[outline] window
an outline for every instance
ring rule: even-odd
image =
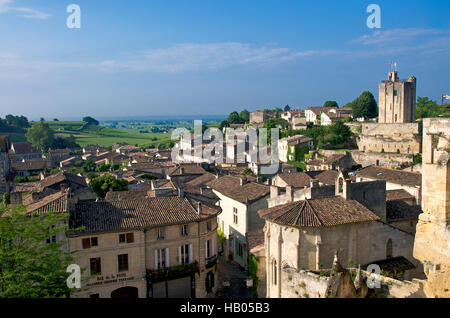
[[[54,235],[50,237],[45,241],[49,244],[50,243],[56,243],[57,240],[56,235]],[[51,228],[52,229],[56,226],[52,225]]]
[[[237,208],[233,207],[233,220],[234,224],[238,224],[238,212]]]
[[[243,257],[243,247],[241,242],[239,241],[237,241],[237,253],[239,257]]]
[[[206,258],[209,258],[213,256],[213,249],[212,240],[206,240]]]
[[[118,255],[118,271],[120,272],[124,271],[128,271],[128,254],[120,254],[122,255]]]
[[[343,178],[339,178],[338,183],[338,193],[343,193]]]
[[[98,239],[97,237],[94,237],[90,238],[86,238],[82,239],[82,245],[83,249],[87,249],[96,246],[98,246]]]
[[[101,273],[101,258],[91,258],[90,261],[90,271],[91,275],[100,275]]]
[[[186,244],[178,247],[179,259],[179,264],[186,264],[191,263],[192,253],[191,248],[192,248],[190,244]]]
[[[182,225],[181,230],[181,236],[188,236],[188,226],[186,225]]]
[[[120,234],[119,237],[119,243],[133,243],[134,241],[134,233],[128,233],[126,234]]]
[[[393,244],[391,239],[390,238],[387,242],[386,247],[386,258],[391,258],[393,255]]]
[[[165,229],[163,228],[159,228],[158,231],[157,235],[157,239],[162,240],[165,238]]]
[[[165,249],[156,249],[155,252],[155,267],[158,269],[167,267],[166,265],[167,261],[166,260],[166,253],[169,253],[165,251],[167,250],[167,248]]]

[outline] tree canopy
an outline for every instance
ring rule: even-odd
[[[227,122],[230,124],[238,124],[242,123],[242,121],[238,113],[237,112],[233,112],[229,114]]]
[[[284,107],[284,111],[288,111],[292,109],[289,107],[291,106],[287,105]]]
[[[250,114],[248,110],[244,110],[239,113],[239,118],[240,116],[241,121],[245,122],[249,122],[250,116]]]
[[[73,262],[68,252],[61,248],[65,242],[56,240],[57,235],[68,227],[62,221],[67,219],[68,214],[47,212],[40,215],[27,215],[25,207],[19,206],[13,209],[7,209],[4,204],[0,210],[0,257],[0,298],[56,298],[67,297],[73,291],[67,287],[66,280],[70,274],[66,272],[67,266]]]
[[[372,93],[368,91],[364,91],[363,93],[350,104],[353,111],[353,118],[375,118],[378,114],[378,110],[377,103]]]
[[[323,106],[324,107],[330,107],[339,108],[338,103],[335,101],[326,101]]]
[[[438,105],[436,101],[431,100],[427,97],[418,97],[416,105],[416,119],[424,118],[439,117],[439,116],[446,117],[450,117],[450,104]]]
[[[90,181],[90,185],[92,189],[97,195],[98,197],[103,198],[105,197],[107,192],[112,188],[113,191],[124,191],[128,190],[128,182],[123,179],[117,179],[113,176],[107,173],[106,173],[94,178]]]
[[[54,132],[47,123],[39,122],[39,123],[32,125],[32,127],[27,129],[26,137],[29,142],[36,147],[43,151],[47,151],[53,144],[54,140]]]
[[[88,124],[98,126],[99,124],[99,122],[93,118],[89,116],[85,116],[87,117],[83,117],[82,121],[87,123]]]

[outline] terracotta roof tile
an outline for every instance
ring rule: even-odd
[[[260,217],[273,222],[286,225],[298,227],[319,227],[334,226],[342,224],[363,222],[379,220],[379,217],[358,202],[353,200],[346,200],[339,196],[308,200],[303,200],[289,203],[262,210],[259,213]]]
[[[224,195],[237,201],[243,203],[249,202],[250,203],[258,200],[262,198],[270,193],[270,187],[266,185],[260,184],[253,182],[247,182],[241,186],[240,181],[241,178],[233,176],[223,176],[219,178],[211,181],[206,185],[208,186]]]
[[[421,185],[422,177],[421,173],[412,172],[400,170],[391,169],[372,165],[357,171],[356,174],[361,177],[365,178],[381,180],[392,183],[405,185],[413,187],[417,186],[420,187]]]

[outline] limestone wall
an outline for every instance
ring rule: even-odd
[[[302,270],[298,271],[293,268],[287,267],[282,269],[280,278],[282,282],[281,294],[281,298],[325,298],[327,290],[328,282],[328,277],[318,275],[311,272]]]
[[[357,141],[359,151],[372,152],[386,152],[390,153],[413,154],[421,153],[421,146],[422,127],[421,123],[407,123],[397,124],[375,123],[364,123],[362,126],[362,132]]]

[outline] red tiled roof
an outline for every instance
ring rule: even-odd
[[[256,201],[262,198],[270,193],[270,187],[266,185],[260,184],[253,182],[247,182],[241,186],[239,177],[231,176],[224,176],[213,180],[206,184],[208,186],[226,196],[241,203],[252,202]]]
[[[80,234],[93,233],[112,232],[125,230],[140,229],[196,222],[215,216],[222,210],[218,207],[213,207],[202,205],[202,214],[198,215],[197,208],[186,198],[181,198],[177,196],[171,196],[169,197],[158,197],[139,200],[106,201],[87,203],[80,203],[76,204],[75,211],[71,213],[70,228],[85,227],[82,232],[74,233],[74,235]]]
[[[41,151],[37,148],[31,145],[33,144],[26,142],[16,142],[11,145],[11,153],[14,154],[36,153],[41,153]]]
[[[259,215],[264,219],[280,224],[298,227],[322,227],[333,226],[350,223],[365,222],[379,220],[379,217],[358,202],[353,200],[346,200],[338,195],[334,197],[328,197],[309,200],[305,200],[293,202],[259,211]]]
[[[422,182],[422,177],[421,173],[398,170],[386,168],[378,166],[372,165],[357,171],[356,174],[361,177],[366,178],[380,180],[384,180],[387,182],[405,185],[413,187],[420,187]]]

